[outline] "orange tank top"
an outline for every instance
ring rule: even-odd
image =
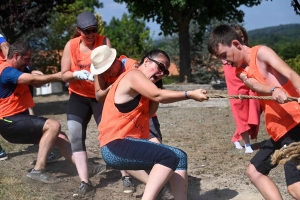
[[[135,64],[139,64],[138,63],[136,60],[129,58],[128,59],[125,55],[121,55],[118,59],[119,60],[122,62],[122,67],[121,65],[122,69],[121,68],[122,72],[122,73],[132,68]],[[109,84],[110,85],[114,83],[118,78],[118,77],[105,76],[105,74],[103,77],[105,82]]]
[[[18,84],[15,90],[9,97],[0,99],[0,119],[4,117],[11,116],[22,112],[28,109],[29,108],[34,106],[34,104],[29,88],[27,84]],[[4,69],[11,66],[9,63],[5,62],[1,64],[0,65],[0,75]]]
[[[119,76],[110,90],[106,98],[103,109],[102,114],[102,118],[98,129],[100,133],[99,137],[100,147],[101,147],[117,139],[123,139],[127,137],[143,139],[149,139],[149,99],[143,96],[141,98],[137,107],[133,110],[127,113],[123,113],[119,112],[115,105],[114,100],[116,90],[119,83],[122,78],[128,73],[133,70],[138,70],[136,69],[130,69]]]
[[[284,104],[280,104],[273,100],[259,100],[262,108],[264,110],[266,127],[268,133],[274,141],[278,141],[286,133],[298,124],[300,123],[300,105],[296,102],[289,102]],[[256,47],[251,48],[251,55],[249,69],[247,73],[247,77],[252,77],[259,81],[259,82],[267,84],[265,80],[258,70],[256,63],[257,53],[259,46],[254,46]],[[297,91],[289,79],[286,84],[281,87],[289,96],[300,97],[299,93]],[[258,96],[270,96],[265,94],[259,94],[258,92]]]
[[[83,54],[80,50],[80,46],[81,36],[70,40],[71,66],[71,71],[73,71],[86,70],[90,72],[91,59],[90,56],[91,53],[87,54]],[[86,80],[77,80],[69,83],[69,92],[72,93],[72,92],[85,97],[90,98],[95,98],[94,83],[90,81]],[[103,44],[105,37],[103,36],[97,35],[96,39],[95,40],[94,49],[99,46],[103,45]]]

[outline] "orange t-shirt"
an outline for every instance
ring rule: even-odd
[[[87,54],[83,54],[80,50],[80,45],[81,37],[78,37],[70,40],[71,60],[71,71],[75,71],[86,70],[90,72],[90,66],[92,62],[90,56],[91,53]],[[77,80],[69,83],[69,92],[72,93],[72,92],[88,98],[95,98],[95,96],[94,83],[88,80]],[[94,46],[94,49],[99,46],[103,45],[103,44],[105,37],[103,36],[97,35]]]
[[[119,76],[119,77],[115,82],[109,92],[104,103],[102,114],[102,118],[100,123],[98,127],[100,134],[98,138],[100,143],[100,147],[101,147],[117,139],[123,139],[127,137],[143,139],[149,139],[149,99],[143,96],[141,98],[137,107],[133,110],[127,113],[123,113],[119,112],[115,105],[114,101],[115,93],[121,79],[128,73],[133,70],[138,70],[136,69],[130,69]]]
[[[24,84],[18,84],[15,90],[9,97],[5,98],[0,98],[0,118],[1,118],[14,115],[22,112],[28,109],[29,108],[34,106],[34,104],[28,85]],[[4,69],[11,66],[9,63],[5,62],[1,64],[0,65],[0,75]]]
[[[277,141],[283,136],[290,130],[298,124],[300,123],[300,105],[296,102],[289,102],[284,104],[280,104],[273,100],[259,100],[262,108],[264,110],[266,127],[268,133],[274,141]],[[242,69],[237,69],[235,73],[241,73],[242,71],[247,74],[247,76],[255,79],[262,83],[267,84],[265,80],[258,70],[256,64],[257,52],[260,46],[256,46],[251,49],[251,54],[249,69],[247,72]],[[300,97],[299,93],[297,91],[289,79],[288,82],[280,88],[283,90],[290,96],[296,97]],[[270,96],[268,95],[262,94],[258,93],[258,96]]]

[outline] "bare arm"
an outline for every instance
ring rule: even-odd
[[[270,91],[274,86],[269,85],[262,83],[258,81],[254,78],[248,78],[246,74],[244,73],[239,73],[241,74],[237,74],[237,77],[241,79],[247,87],[254,91],[255,91],[262,94],[270,94]]]
[[[112,48],[112,46],[109,38],[107,36],[106,39],[106,45],[111,48]]]
[[[70,42],[67,42],[64,49],[61,62],[61,70],[62,80],[66,82],[69,82],[77,80],[73,77],[73,72],[69,70],[71,70],[71,63]]]
[[[58,72],[58,73],[46,75],[34,75],[27,73],[23,73],[18,79],[17,84],[26,84],[31,85],[35,87],[40,87],[45,84],[50,82],[57,81],[61,81],[61,72]]]
[[[115,101],[117,103],[122,103],[127,102],[134,96],[138,93],[146,97],[155,102],[162,103],[170,103],[179,101],[183,100],[187,100],[184,91],[177,91],[158,89],[156,85],[149,80],[141,71],[137,70],[133,70],[126,75],[120,83],[118,88],[116,92]],[[189,99],[193,99],[199,101],[207,100],[206,91],[202,89],[198,89],[191,91],[187,91],[187,95]]]
[[[1,46],[1,50],[5,58],[6,60],[7,58],[8,52],[10,44],[7,42],[2,42],[0,46]]]
[[[258,60],[267,64],[267,65],[272,67],[283,76],[291,81],[294,86],[299,93],[300,91],[300,76],[283,61],[271,48],[264,46],[263,46],[259,48],[257,55]]]
[[[95,95],[98,102],[104,102],[107,95],[111,87],[111,84],[110,86],[105,82],[102,74],[98,74],[100,75],[95,75],[94,78],[95,78],[94,83],[95,91]]]

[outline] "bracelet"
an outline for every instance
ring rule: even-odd
[[[187,91],[185,91],[184,94],[186,98],[186,99],[190,99],[187,94]]]
[[[270,94],[272,94],[276,88],[280,88],[276,86],[274,87],[270,90]]]

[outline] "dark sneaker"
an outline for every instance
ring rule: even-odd
[[[47,158],[47,161],[45,162],[50,163],[55,162],[59,159],[56,159],[55,154],[52,152],[51,151]],[[31,162],[31,165],[35,165],[37,160],[35,160]]]
[[[135,192],[135,188],[133,183],[132,182],[132,178],[129,176],[124,176],[123,178],[122,176],[123,185],[123,189],[124,193],[130,194],[128,193],[133,193]]]
[[[5,150],[2,149],[0,152],[0,160],[4,160],[8,159],[8,157],[5,151]]]
[[[93,176],[102,174],[103,173],[107,170],[107,165],[100,164],[96,164],[88,163],[89,177],[93,177]]]
[[[31,172],[28,173],[27,176],[28,177],[32,179],[46,183],[59,183],[60,181],[61,180],[56,178],[52,176],[51,175],[51,174],[45,170],[38,170],[32,169]]]
[[[95,191],[95,189],[92,185],[90,181],[87,183],[86,184],[83,180],[80,184],[79,188],[74,192],[73,196],[74,198],[78,198],[83,199],[85,197],[92,197],[94,195]]]

